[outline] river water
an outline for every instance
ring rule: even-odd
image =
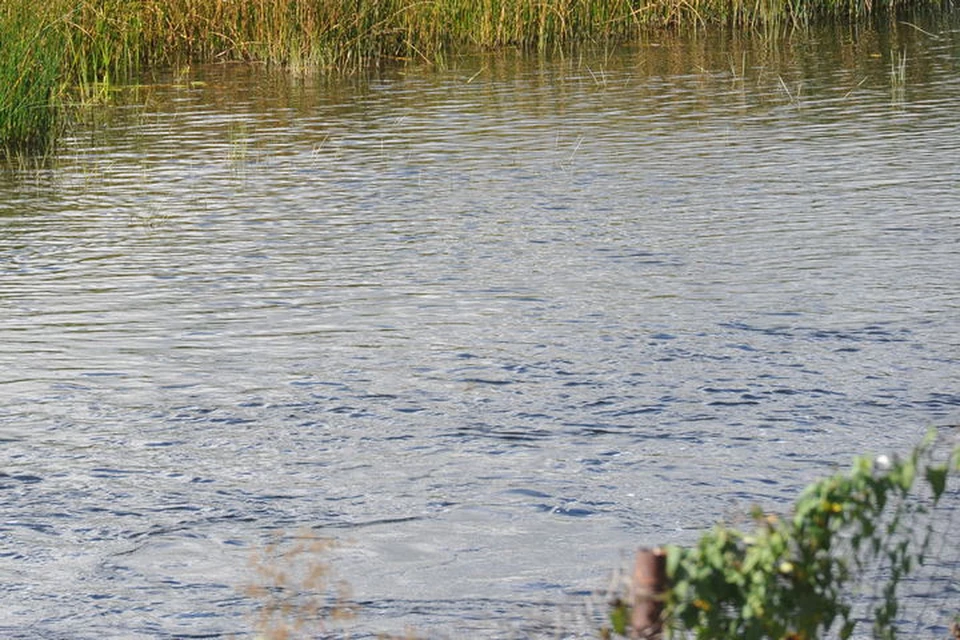
[[[690,542],[715,520],[740,518],[754,503],[782,511],[804,485],[867,452],[906,450],[932,425],[948,428],[960,419],[960,32],[955,21],[827,31],[784,39],[650,36],[633,47],[542,58],[509,52],[451,58],[445,68],[407,67],[340,81],[229,64],[149,74],[75,128],[48,167],[2,174],[0,187],[0,636],[14,638],[250,637],[256,624],[243,586],[260,581],[253,559],[277,536],[331,538],[339,544],[318,557],[295,556],[293,568],[325,562],[360,605],[354,636],[411,629],[431,637],[552,637],[590,633],[611,574],[638,545]]]

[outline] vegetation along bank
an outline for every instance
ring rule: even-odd
[[[878,14],[925,7],[941,7],[950,0],[46,0],[3,0],[0,6],[0,144],[6,149],[45,149],[56,136],[65,104],[97,95],[95,89],[143,68],[201,62],[240,60],[347,73],[392,60],[418,60],[441,64],[448,53],[459,49],[513,46],[541,50],[584,43],[626,42],[649,29],[722,27],[752,29],[795,28],[823,20],[861,20]]]

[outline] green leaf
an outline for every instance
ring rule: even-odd
[[[667,559],[666,560],[666,570],[668,577],[672,578],[677,575],[677,572],[684,555],[683,549],[675,545],[668,545],[666,548]]]
[[[626,604],[618,600],[611,609],[609,615],[611,626],[614,632],[620,635],[626,635],[627,627],[630,617],[630,613]]]
[[[855,621],[851,621],[847,620],[840,631],[840,637],[845,640],[851,637],[855,627],[856,623]]]
[[[945,490],[948,471],[947,465],[939,465],[937,466],[931,466],[927,467],[925,472],[926,478],[933,491],[934,502],[937,502]]]
[[[916,459],[910,459],[901,463],[896,480],[900,488],[904,492],[909,491],[913,484],[916,472]]]

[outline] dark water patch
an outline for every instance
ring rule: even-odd
[[[540,491],[531,489],[519,488],[509,489],[504,493],[511,494],[515,494],[523,496],[538,498],[550,498],[550,495]]]
[[[633,408],[624,408],[608,411],[600,412],[601,415],[609,415],[612,417],[619,417],[636,416],[661,413],[666,409],[666,405],[662,404],[656,404],[658,405],[645,406]]]
[[[323,525],[320,529],[360,529],[372,527],[386,526],[420,521],[426,519],[422,516],[414,516],[402,516],[386,518],[376,518],[368,520],[358,521],[346,521],[330,522]]]
[[[94,468],[90,470],[92,477],[105,478],[134,475],[143,475],[149,472],[142,470],[133,470],[113,468]]]
[[[929,398],[923,402],[931,408],[945,408],[960,406],[960,393],[946,393],[934,392],[929,395]]]
[[[632,431],[636,426],[632,423],[587,422],[570,422],[564,421],[560,424],[574,432],[589,435],[599,435],[614,434]]]
[[[0,489],[16,486],[18,484],[34,484],[42,482],[43,478],[28,474],[9,474],[0,472]]]
[[[554,435],[550,430],[534,428],[513,428],[506,426],[496,426],[483,423],[459,426],[451,435],[454,439],[476,438],[500,440],[512,443],[524,443],[535,442],[550,438]]]
[[[0,525],[0,529],[9,531],[15,528],[25,528],[37,533],[53,536],[58,535],[56,525],[44,522],[36,522],[21,520],[4,520]]]
[[[484,378],[468,377],[458,380],[461,382],[471,384],[502,386],[514,384],[517,381],[511,380],[490,379]]]
[[[767,336],[799,339],[846,342],[908,342],[911,330],[907,328],[890,329],[875,325],[868,325],[863,327],[846,329],[826,329],[802,326],[785,326],[761,327],[742,322],[720,323],[720,327],[737,331],[756,332]]]

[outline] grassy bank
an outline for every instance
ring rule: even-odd
[[[941,6],[946,0],[47,0],[3,0],[0,8],[0,143],[6,148],[42,145],[56,128],[58,111],[52,106],[63,100],[65,90],[123,77],[145,66],[164,66],[203,61],[249,60],[295,67],[351,72],[390,60],[441,62],[448,53],[461,48],[514,46],[542,50],[582,43],[629,41],[644,30],[677,26],[751,28],[801,25],[824,18],[859,19],[876,12],[912,6]]]

